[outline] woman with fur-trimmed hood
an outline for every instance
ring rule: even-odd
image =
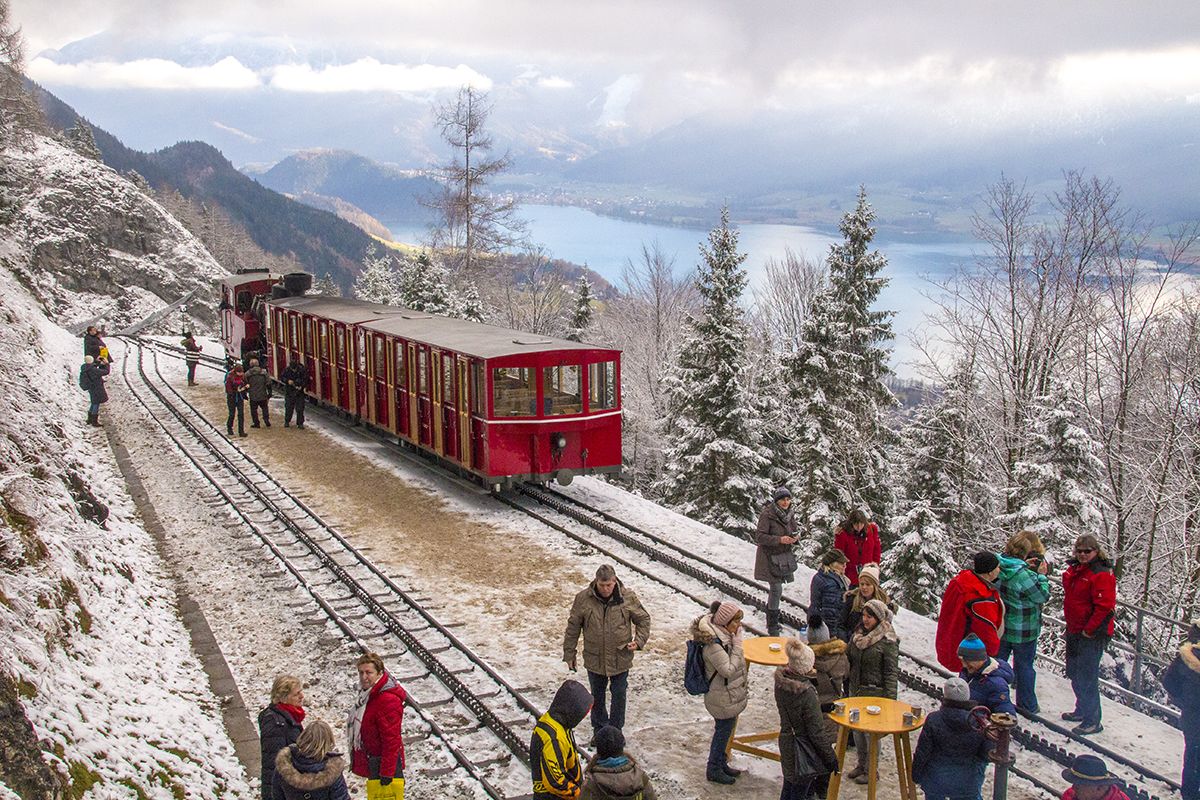
[[[276,758],[271,790],[272,800],[349,800],[348,789],[343,774],[346,764],[345,758],[334,751],[334,736],[331,728],[328,724],[318,720],[310,723],[301,734],[296,743],[280,750]]]
[[[714,719],[714,729],[706,769],[706,780],[727,785],[732,784],[741,770],[728,765],[727,746],[735,728],[738,715],[746,708],[748,696],[746,666],[743,654],[741,630],[743,611],[732,603],[717,601],[712,603],[707,614],[702,615],[693,621],[691,628],[692,639],[701,645],[706,675],[709,679],[709,689],[704,696],[705,706]]]
[[[790,638],[784,647],[789,663],[776,669],[774,694],[780,717],[779,750],[784,783],[780,798],[784,800],[804,800],[809,797],[818,778],[796,775],[795,752],[797,738],[804,737],[810,742],[822,761],[827,775],[839,767],[833,748],[833,737],[827,728],[821,711],[816,682],[815,655],[812,648],[797,639]]]
[[[1185,742],[1182,781],[1182,797],[1186,800],[1198,800],[1200,796],[1200,622],[1194,622],[1190,627],[1187,641],[1182,644],[1176,657],[1169,666],[1162,681],[1172,701],[1181,711],[1181,726]]]
[[[810,614],[808,618],[808,643],[814,654],[816,675],[814,680],[822,710],[825,714],[832,710],[833,704],[844,696],[843,691],[849,672],[849,664],[846,641],[832,636],[823,618],[818,614]],[[836,724],[829,720],[832,729],[836,730]]]

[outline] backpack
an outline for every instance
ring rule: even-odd
[[[710,689],[710,679],[707,674],[703,656],[703,645],[694,640],[688,640],[687,645],[687,651],[684,668],[684,687],[690,695],[705,695]]]

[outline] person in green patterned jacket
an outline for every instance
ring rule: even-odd
[[[1018,709],[1037,714],[1039,708],[1036,693],[1036,673],[1034,665],[1038,640],[1042,626],[1042,606],[1051,598],[1045,548],[1037,534],[1029,531],[1020,531],[1008,540],[1004,553],[1000,555],[1000,574],[996,581],[1006,608],[998,658],[1010,661],[1016,676],[1016,704]]]

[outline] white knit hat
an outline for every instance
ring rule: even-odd
[[[798,639],[791,638],[786,641],[786,652],[788,659],[788,667],[794,672],[801,675],[808,675],[813,672],[815,665],[815,655],[812,649],[806,644]]]

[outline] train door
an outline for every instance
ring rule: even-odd
[[[431,373],[431,396],[430,400],[431,436],[431,446],[437,454],[443,453],[443,410],[442,406],[443,388],[442,355],[439,350],[431,348],[429,354],[429,365]]]
[[[287,354],[285,358],[281,363],[288,363],[292,358],[300,359],[302,342],[300,329],[301,321],[299,314],[295,313],[288,313],[288,327],[289,337]]]
[[[416,348],[416,373],[419,428],[419,444],[433,448],[433,436],[431,386],[429,347],[419,344]]]
[[[440,353],[440,360],[441,382],[440,380],[441,398],[442,452],[448,457],[454,460],[460,460],[457,433],[457,382],[455,378],[455,356],[451,353]]]
[[[331,377],[333,373],[331,364],[332,360],[330,348],[329,323],[325,320],[319,320],[318,325],[318,355],[317,359],[319,372],[318,397],[326,402],[330,401],[332,394]]]
[[[472,468],[471,451],[470,400],[470,375],[469,360],[463,356],[458,356],[456,360],[457,384],[456,422],[458,434],[457,441],[458,457],[461,463],[468,468]]]
[[[286,363],[286,312],[281,309],[275,309],[272,314],[271,329],[268,334],[269,347],[273,361],[277,364]]]
[[[335,404],[344,409],[349,409],[348,361],[347,352],[349,345],[345,326],[340,323],[334,323],[334,351],[336,382],[336,393],[334,397]]]
[[[489,414],[488,400],[490,396],[490,391],[487,386],[486,368],[483,362],[473,360],[470,365],[472,386],[470,399],[471,419],[470,433],[471,437],[470,448],[470,463],[473,468],[486,470],[486,419]]]
[[[387,342],[382,334],[370,334],[373,343],[371,363],[370,367],[374,390],[372,394],[372,401],[373,407],[372,420],[381,427],[387,428],[391,426],[389,409],[391,405],[388,401],[388,373]]]
[[[370,418],[371,409],[369,408],[367,399],[368,391],[367,359],[368,353],[367,338],[363,328],[355,327],[352,339],[353,357],[351,361],[353,374],[353,380],[352,387],[353,393],[351,410],[358,416],[366,416]]]
[[[315,361],[316,323],[312,317],[304,316],[302,320],[304,335],[304,355],[302,362],[306,368],[307,378],[306,391],[312,395],[316,384],[316,365]]]
[[[408,374],[405,343],[398,340],[392,340],[389,345],[392,349],[394,374],[394,406],[396,429],[399,436],[408,438],[412,437],[408,411],[409,407],[409,395]]]

